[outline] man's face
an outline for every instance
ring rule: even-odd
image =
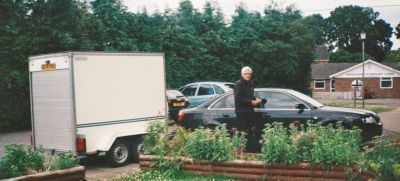
[[[251,74],[253,74],[249,71],[251,70],[244,70],[243,74],[242,75],[243,78],[248,81],[249,80],[251,79]]]

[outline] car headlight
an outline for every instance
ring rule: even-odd
[[[363,118],[363,122],[366,123],[375,123],[376,122],[374,117],[370,116],[370,117]]]

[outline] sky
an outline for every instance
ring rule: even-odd
[[[400,22],[400,0],[318,0],[265,0],[211,0],[212,3],[220,7],[227,20],[232,18],[229,18],[234,15],[236,7],[241,3],[245,4],[245,7],[250,11],[256,11],[261,12],[269,5],[273,3],[277,4],[279,7],[284,8],[288,6],[293,6],[297,9],[301,10],[304,16],[315,14],[320,14],[325,18],[329,17],[331,11],[340,6],[351,5],[357,5],[363,7],[372,7],[374,11],[380,13],[379,18],[384,20],[392,26],[394,32],[395,32],[395,28]],[[152,13],[156,11],[163,12],[167,7],[175,11],[179,5],[180,0],[123,0],[124,5],[128,8],[128,11],[135,12],[141,11],[146,7],[147,12]],[[201,11],[207,0],[190,0],[195,8]],[[400,40],[396,38],[393,33],[391,40],[393,43],[392,50],[400,48]]]

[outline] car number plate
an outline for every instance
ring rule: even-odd
[[[177,102],[173,103],[173,106],[184,106],[186,104],[183,102]]]

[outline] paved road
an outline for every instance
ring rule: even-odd
[[[400,134],[400,108],[398,108],[394,110],[393,111],[380,113],[379,115],[383,123],[384,129],[386,129],[392,131],[399,132]]]
[[[366,99],[365,102],[367,104],[376,104],[385,106],[390,107],[396,108],[400,108],[400,99],[398,98],[386,98],[384,99]],[[353,100],[347,100],[329,99],[319,99],[318,101],[322,103],[326,103],[339,102],[353,102]],[[362,100],[357,100],[358,105],[359,104],[362,104]]]

